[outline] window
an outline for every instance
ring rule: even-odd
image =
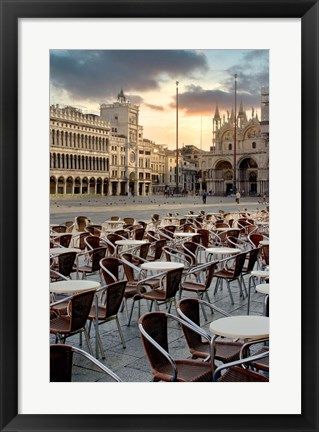
[[[256,149],[256,142],[253,142],[252,144],[252,148],[255,149]]]
[[[232,144],[228,144],[228,150],[232,150]]]

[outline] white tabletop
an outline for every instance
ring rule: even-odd
[[[264,284],[260,284],[256,285],[256,291],[263,294],[268,295],[269,295],[269,283],[262,283]]]
[[[125,222],[120,220],[106,220],[102,223],[111,224],[125,224]]]
[[[226,317],[213,321],[210,325],[210,332],[216,335],[230,338],[257,339],[263,338],[269,336],[269,318],[264,316],[243,315],[245,316],[238,316]]]
[[[149,262],[141,264],[141,268],[145,270],[167,271],[180,268],[184,268],[184,264],[175,262],[157,261],[152,261],[154,262]]]
[[[269,275],[269,270],[253,270],[252,272],[251,270],[251,275],[254,276],[262,278],[266,278],[269,277],[270,273]]]
[[[50,291],[51,293],[60,294],[74,294],[83,291],[91,289],[96,289],[100,287],[100,283],[95,281],[75,280],[70,280],[68,281],[62,281],[51,283],[50,284]]]
[[[196,235],[197,235],[197,233],[191,232],[175,232],[174,235],[174,237],[192,237]]]
[[[210,254],[219,254],[223,255],[232,254],[236,254],[241,252],[243,251],[237,248],[223,247],[216,247],[214,248],[206,248],[206,252]]]
[[[116,246],[117,245],[124,246],[134,246],[141,245],[147,243],[147,241],[146,240],[142,240],[126,239],[122,239],[124,240],[119,240],[115,241]]]
[[[187,214],[183,216],[187,218],[198,217],[202,215],[198,214]]]
[[[55,255],[63,253],[71,252],[75,252],[77,253],[81,252],[81,249],[75,248],[70,248],[59,247],[55,248],[50,248],[50,255]]]
[[[262,240],[258,243],[263,246],[268,245],[269,245],[269,240]]]
[[[231,231],[237,231],[241,230],[239,228],[225,227],[216,227],[215,230],[218,231],[224,232]]]

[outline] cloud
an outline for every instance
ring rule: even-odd
[[[188,86],[187,91],[180,94],[178,99],[179,105],[179,109],[183,111],[185,115],[213,115],[217,104],[220,111],[232,110],[231,109],[234,105],[234,92],[230,92],[219,90],[206,90],[199,86]],[[260,104],[260,92],[253,95],[241,92],[237,92],[237,100],[238,108],[241,101],[243,102],[244,109],[249,109],[253,106],[258,108]],[[176,108],[175,99],[170,105],[171,108]]]
[[[164,111],[164,107],[159,105],[149,104],[143,104],[147,107],[153,110],[158,111]]]
[[[112,101],[122,87],[125,93],[158,90],[162,81],[169,79],[178,79],[182,76],[192,76],[198,72],[208,72],[208,64],[205,56],[202,52],[177,50],[100,50],[96,51],[88,50],[50,50],[50,78],[52,91],[64,90],[74,99],[88,100],[98,102]]]

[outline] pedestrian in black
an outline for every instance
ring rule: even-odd
[[[205,192],[203,192],[202,197],[203,204],[206,204],[207,193]]]

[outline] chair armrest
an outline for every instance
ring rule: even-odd
[[[222,370],[230,368],[235,366],[239,366],[248,363],[259,360],[261,359],[269,356],[269,352],[265,352],[260,354],[248,357],[244,359],[242,359],[228,363],[226,363],[218,367],[215,371],[213,375],[213,382],[215,382],[219,379]]]

